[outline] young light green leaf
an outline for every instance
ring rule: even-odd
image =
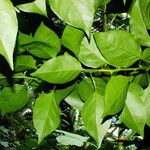
[[[70,81],[76,78],[80,73],[83,70],[80,64],[75,58],[70,55],[66,53],[65,55],[59,56],[55,58],[53,58],[44,63],[37,71],[31,74],[33,76],[35,76],[41,78],[41,79],[50,83],[56,83],[62,84]]]
[[[44,0],[35,0],[35,1],[28,3],[19,5],[16,7],[22,11],[26,12],[35,13],[39,14],[44,15],[47,17],[46,6],[46,1]]]
[[[91,29],[92,23],[93,25],[94,13],[94,0],[75,0],[77,1],[71,0],[63,0],[63,3],[62,0],[49,0],[50,4],[50,5],[52,9],[56,14],[56,15],[62,19],[67,23],[75,27],[82,29],[86,32],[89,37],[90,35]]]
[[[101,123],[103,119],[102,117],[104,108],[104,97],[100,95],[96,92],[94,94],[89,97],[89,98],[85,103],[82,110],[82,117],[84,125],[85,128],[90,135],[96,140],[98,147],[100,147],[102,139],[101,130]]]
[[[78,56],[79,60],[86,66],[94,68],[98,68],[106,63],[107,63],[107,62],[98,49],[95,43],[95,41],[92,35],[91,37],[90,44],[88,41],[86,37],[85,37],[81,43],[80,48],[80,50]]]
[[[10,0],[0,0],[0,32],[0,54],[3,55],[9,64],[11,69],[13,70],[14,69],[13,62],[13,53],[16,41],[16,39],[18,28],[18,24],[16,15],[15,8],[11,2]]]
[[[21,55],[17,57],[15,63],[15,72],[20,72],[25,71],[29,69],[37,69],[36,66],[36,61],[32,56],[28,55]]]
[[[61,112],[59,107],[56,103],[55,97],[54,96],[54,92],[52,91],[51,93],[47,94],[41,94],[37,99],[33,108],[33,118],[34,126],[38,134],[38,143],[40,143],[43,139],[57,128],[60,122],[60,118]]]
[[[142,55],[142,59],[146,62],[150,63],[150,48],[146,48],[143,52]]]
[[[131,66],[134,62],[141,58],[141,50],[139,44],[138,46],[131,34],[124,31],[118,30],[115,31],[111,31],[98,33],[95,33],[95,39],[98,47],[102,54],[111,66],[112,65],[118,67],[127,67]],[[128,41],[128,43],[125,42]]]
[[[79,52],[80,48],[80,45],[84,36],[84,32],[81,30],[68,25],[67,25],[64,30],[63,33],[61,40],[62,45],[69,49],[70,50],[77,56]]]
[[[142,9],[146,10],[144,9],[146,8],[141,8],[139,0],[136,0],[133,6],[132,7],[130,15],[131,16],[130,21],[130,30],[134,37],[136,41],[140,44],[144,46],[150,46],[150,38],[146,28],[146,26],[143,19],[142,12],[141,13]]]
[[[142,136],[144,136],[144,128],[146,121],[146,114],[143,102],[137,92],[136,88],[132,88],[135,86],[133,84],[129,89],[127,95],[126,102],[122,113],[119,118],[120,118],[121,121],[128,127],[134,130]]]
[[[15,84],[13,88],[9,87],[5,87],[0,93],[0,110],[3,115],[7,113],[15,112],[16,111],[20,109],[26,104],[27,104],[27,103],[29,99],[28,91],[27,91],[25,86],[23,85],[19,85]]]
[[[108,81],[105,92],[105,99],[104,116],[111,115],[113,115],[119,112],[123,107],[124,106],[127,92],[129,81],[128,77],[123,76],[119,75],[120,76],[112,76],[110,80]]]
[[[74,145],[79,147],[83,146],[83,145],[86,141],[87,143],[88,137],[84,137],[80,135],[67,132],[58,130],[56,131],[62,133],[65,135],[60,135],[56,137],[58,138],[56,138],[58,142],[64,145]]]

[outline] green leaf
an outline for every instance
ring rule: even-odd
[[[150,63],[150,48],[147,48],[143,51],[142,56],[143,61]]]
[[[91,28],[93,23],[94,15],[94,0],[75,0],[77,1],[71,0],[63,0],[63,3],[62,0],[49,0],[50,4],[50,5],[52,9],[56,14],[59,17],[67,23],[75,27],[82,29],[86,32],[88,36],[90,36]]]
[[[150,125],[150,86],[148,86],[144,91],[144,93],[141,97],[142,100],[144,104],[146,113],[147,114],[146,117],[147,115],[146,119],[146,123],[149,127]]]
[[[20,72],[25,71],[29,69],[37,69],[36,66],[36,61],[32,56],[28,55],[21,55],[16,58],[15,67],[15,72]]]
[[[78,110],[82,110],[82,108],[84,104],[81,100],[79,96],[76,87],[65,99],[66,102],[73,107]]]
[[[92,35],[91,37],[90,44],[88,41],[86,37],[83,40],[81,44],[79,53],[78,57],[81,62],[86,66],[94,68],[98,68],[106,63],[106,61],[104,57],[102,56],[97,47],[95,43],[95,41]]]
[[[47,17],[46,6],[46,1],[44,0],[34,0],[36,1],[24,4],[19,5],[16,7],[22,11],[26,12],[35,13],[39,14],[44,15]]]
[[[140,8],[140,5],[139,0],[136,0],[133,6],[132,7],[130,15],[131,16],[130,21],[130,30],[134,37],[138,43],[144,46],[150,46],[150,38],[146,28],[146,26],[144,22],[141,10],[142,9],[146,10],[144,9],[146,8]]]
[[[52,57],[56,57],[57,53],[59,52],[61,47],[60,40],[54,31],[53,31],[47,27],[42,23],[41,24],[37,30],[34,36],[34,38],[30,36],[20,33],[19,34],[19,39],[18,37],[19,43],[18,41],[19,47],[18,45],[20,54],[21,53],[25,51],[27,51],[36,56],[40,58],[44,58],[47,59]]]
[[[37,132],[38,136],[38,143],[40,143],[43,139],[57,128],[60,122],[60,118],[61,112],[59,107],[56,103],[55,97],[54,96],[54,92],[52,91],[51,93],[47,94],[41,94],[37,99],[33,108],[33,118],[34,126]]]
[[[58,138],[56,138],[58,142],[64,145],[74,145],[79,147],[83,146],[83,145],[86,141],[87,143],[88,137],[84,137],[80,135],[67,132],[58,130],[56,131],[62,133],[65,135],[60,135],[56,137]]]
[[[18,24],[16,15],[15,8],[12,4],[10,0],[0,0],[0,32],[0,54],[3,55],[9,64],[11,69],[13,70],[14,69],[13,64],[13,54],[16,41],[17,32],[18,28]]]
[[[41,79],[50,83],[57,83],[62,84],[70,81],[76,78],[80,73],[83,70],[80,64],[75,58],[70,55],[66,53],[65,55],[59,56],[55,58],[53,58],[44,63],[37,71],[31,74],[33,76],[35,76],[41,78]]]
[[[128,67],[130,66],[139,59],[141,58],[141,50],[139,44],[138,46],[131,34],[124,31],[118,30],[116,31],[112,31],[97,33],[95,33],[95,39],[98,47],[102,54],[111,66],[112,65],[118,67]],[[126,42],[127,41],[129,42]]]
[[[15,84],[13,88],[9,87],[5,87],[0,93],[0,110],[3,115],[7,113],[15,112],[16,111],[20,109],[26,104],[27,104],[27,103],[29,99],[28,91],[27,91],[25,86],[23,85],[19,85]]]
[[[127,127],[132,129],[138,133],[142,136],[144,136],[144,128],[146,121],[146,114],[143,102],[140,97],[138,93],[137,92],[136,88],[137,87],[133,88],[135,86],[131,84],[132,86],[131,85],[128,91],[125,105],[122,113],[119,118],[120,118],[120,119]]]
[[[101,134],[101,123],[103,118],[102,118],[104,107],[104,97],[100,95],[96,92],[94,94],[89,97],[89,98],[85,103],[82,110],[82,117],[84,125],[85,128],[90,135],[96,140],[98,147],[100,147],[102,139]]]
[[[62,45],[69,49],[70,50],[77,56],[79,52],[80,48],[80,45],[84,36],[84,32],[81,30],[67,25],[64,30],[63,33],[61,40]]]
[[[120,76],[112,76],[110,80],[108,81],[105,92],[105,107],[104,116],[111,115],[113,115],[119,112],[123,107],[125,102],[128,86],[129,82],[129,78],[124,76],[118,75]]]

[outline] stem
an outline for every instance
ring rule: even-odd
[[[107,27],[107,19],[106,10],[106,6],[105,4],[103,11],[103,18],[104,16],[103,21],[103,31],[107,31],[108,30]]]
[[[124,68],[110,69],[84,69],[83,72],[87,73],[91,73],[89,74],[94,73],[110,73],[111,74],[115,72],[131,71],[145,70],[149,70],[150,68],[150,67],[139,67],[137,68]]]

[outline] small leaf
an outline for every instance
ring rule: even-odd
[[[39,14],[44,15],[47,17],[46,6],[46,1],[44,0],[34,0],[36,1],[24,4],[18,5],[17,8],[25,12],[35,13]]]
[[[119,75],[120,76],[112,76],[110,80],[108,81],[105,92],[105,107],[104,116],[111,115],[113,115],[119,112],[123,108],[125,101],[128,87],[129,81],[129,79],[127,77]]]
[[[83,31],[73,27],[67,25],[65,28],[65,29],[62,36],[61,41],[62,45],[69,49],[70,50],[77,56],[79,52],[80,48],[80,45],[84,36],[84,32]]]
[[[15,72],[20,72],[25,71],[29,69],[37,69],[36,66],[36,61],[32,56],[28,55],[21,55],[16,58],[15,67]]]
[[[94,94],[89,97],[89,98],[85,103],[82,110],[82,117],[85,129],[87,130],[92,137],[96,140],[98,147],[100,147],[102,139],[101,130],[101,123],[103,118],[102,118],[104,107],[104,97],[103,97],[96,92]]]
[[[94,68],[98,68],[105,64],[106,62],[105,58],[102,56],[97,47],[95,43],[95,41],[92,35],[91,37],[90,44],[88,41],[86,37],[85,37],[81,43],[80,50],[78,56],[79,60],[86,66]]]
[[[139,59],[141,58],[141,50],[139,44],[138,46],[131,34],[124,31],[118,30],[116,31],[111,31],[105,32],[95,33],[95,39],[98,47],[100,51],[105,58],[111,66],[112,65],[118,67],[128,67],[130,66]],[[128,44],[125,42],[128,41]]]
[[[62,84],[70,81],[76,78],[80,73],[83,70],[79,62],[73,57],[66,53],[65,55],[56,57],[57,58],[53,58],[44,63],[36,72],[32,73],[32,75],[40,78],[45,81],[49,82],[50,83],[57,83]]]
[[[23,85],[16,85],[18,84],[14,85],[14,88],[9,87],[5,87],[0,93],[0,110],[3,115],[7,113],[15,112],[16,111],[20,109],[26,104],[27,104],[27,103],[29,99],[28,91],[27,91],[25,86]]]
[[[90,36],[91,28],[93,23],[94,15],[94,0],[75,0],[77,1],[71,0],[63,0],[63,3],[62,0],[49,0],[50,4],[50,5],[52,9],[56,14],[59,17],[67,23],[75,27],[82,29],[86,32],[88,36]]]
[[[146,62],[150,63],[150,48],[146,48],[143,52],[142,55],[142,59]]]
[[[146,114],[143,102],[137,92],[136,88],[133,88],[134,85],[132,85],[132,87],[131,85],[127,94],[126,103],[124,107],[123,111],[119,118],[120,118],[120,119],[127,127],[132,129],[134,130],[142,136],[144,136],[144,128],[146,121]]]
[[[16,41],[16,39],[18,28],[18,24],[16,15],[15,8],[11,2],[10,0],[0,0],[0,32],[0,54],[3,55],[9,64],[11,69],[13,70],[14,69],[13,64],[13,54]]]
[[[58,138],[56,138],[58,142],[64,145],[74,145],[79,147],[83,146],[83,145],[86,141],[87,143],[88,137],[84,137],[80,135],[67,132],[58,130],[56,131],[62,133],[65,135],[60,135],[56,137]]]
[[[40,143],[43,139],[57,128],[60,122],[60,116],[61,114],[59,106],[56,103],[55,97],[54,96],[54,92],[52,92],[48,94],[41,94],[37,99],[33,108],[33,118],[34,126],[38,134],[38,143]]]

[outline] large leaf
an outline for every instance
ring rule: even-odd
[[[36,56],[40,58],[44,58],[49,59],[47,58],[55,57],[60,50],[61,44],[60,45],[60,40],[54,31],[53,31],[47,27],[42,23],[37,30],[34,36],[34,38],[30,36],[23,34],[20,31],[18,39],[18,45],[19,53],[21,53],[25,51],[27,51]]]
[[[35,13],[47,16],[46,7],[46,1],[44,0],[34,0],[36,1],[24,4],[18,5],[17,8],[21,10],[26,12]]]
[[[79,60],[85,65],[89,67],[96,68],[97,68],[105,64],[106,62],[105,58],[102,56],[97,47],[95,43],[95,41],[92,35],[91,37],[90,44],[88,41],[86,37],[85,37],[81,43],[80,50],[78,56]]]
[[[146,62],[150,63],[150,48],[146,48],[143,52],[142,55],[142,59]]]
[[[15,8],[12,4],[10,0],[0,0],[0,32],[0,54],[3,55],[9,64],[12,70],[13,70],[13,53],[16,41],[17,32],[18,28],[18,25],[16,15]]]
[[[120,76],[112,76],[110,80],[108,81],[105,92],[105,110],[104,114],[105,116],[109,115],[113,115],[119,112],[123,108],[125,101],[128,87],[129,79],[127,77],[119,75]]]
[[[86,141],[87,143],[88,137],[84,137],[80,135],[67,132],[58,130],[56,131],[62,133],[65,135],[60,135],[56,137],[58,138],[56,138],[58,142],[64,145],[74,145],[79,147],[83,146],[83,145]]]
[[[63,0],[63,3],[62,0],[49,0],[50,4],[50,5],[52,9],[56,14],[57,15],[66,22],[71,25],[84,30],[87,34],[88,35],[90,35],[91,29],[92,23],[93,25],[94,11],[94,0],[74,0]]]
[[[37,131],[38,135],[38,143],[39,143],[49,134],[55,130],[58,126],[60,122],[60,118],[61,112],[59,107],[56,103],[55,97],[54,96],[54,92],[52,91],[51,93],[47,94],[41,94],[37,99],[33,108],[33,118],[34,126]]]
[[[143,101],[147,115],[145,116],[147,116],[146,119],[146,124],[150,126],[150,86],[148,86],[144,91],[144,93],[141,97],[141,98]]]
[[[143,8],[140,8],[140,3],[138,2],[142,0],[136,0],[133,6],[132,7],[130,15],[131,16],[130,21],[130,30],[134,37],[138,43],[144,46],[150,46],[150,38],[146,28],[146,26],[144,22],[141,10],[144,9],[144,10],[148,8],[141,7]],[[144,5],[145,0],[143,3]]]
[[[104,97],[100,95],[96,92],[94,94],[89,97],[89,98],[85,103],[82,110],[82,117],[85,129],[87,130],[92,137],[96,140],[98,147],[100,147],[102,139],[101,136],[101,123],[103,118],[102,118],[104,107]]]
[[[103,56],[105,57],[109,64],[118,67],[127,67],[131,66],[134,62],[141,58],[141,53],[140,46],[138,46],[131,34],[124,31],[119,30],[117,31],[112,31],[97,33],[95,33],[95,37],[97,45]]]
[[[143,102],[140,97],[138,93],[137,92],[136,87],[133,87],[135,86],[131,84],[132,86],[131,85],[128,91],[125,105],[122,113],[119,118],[120,118],[121,121],[128,127],[134,130],[142,136],[144,136],[144,128],[146,121],[146,113],[145,108]]]
[[[13,88],[9,87],[5,87],[0,93],[0,110],[2,114],[4,114],[14,112],[20,109],[26,104],[27,104],[27,103],[29,99],[28,91],[27,91],[25,86],[23,85],[14,85],[14,87]]]
[[[62,44],[63,45],[73,52],[75,55],[78,55],[80,49],[80,45],[84,36],[84,32],[81,30],[70,26],[66,26],[63,32],[63,33],[61,40]]]
[[[60,84],[68,82],[76,78],[83,69],[82,68],[79,62],[73,57],[66,53],[62,56],[59,56],[55,58],[53,58],[44,63],[36,72],[32,73],[32,75],[40,78],[45,81],[49,82],[50,83],[58,83]]]

